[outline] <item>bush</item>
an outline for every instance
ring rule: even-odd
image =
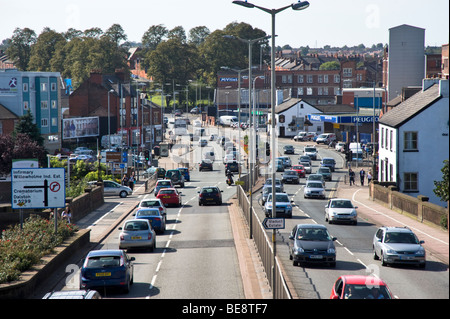
[[[43,256],[52,253],[54,248],[61,244],[65,240],[73,235],[77,230],[76,226],[69,224],[65,221],[58,221],[58,230],[56,235],[54,231],[54,222],[38,217],[30,217],[24,223],[22,231],[19,224],[1,232],[0,245],[0,284],[7,282],[18,280],[20,276],[21,272],[28,270],[34,265],[38,264]]]

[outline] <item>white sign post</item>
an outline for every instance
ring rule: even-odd
[[[11,183],[12,187],[11,196],[12,209],[30,209],[61,208],[65,208],[65,172],[64,168],[19,168],[11,170]]]

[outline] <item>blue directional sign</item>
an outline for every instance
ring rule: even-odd
[[[122,154],[122,163],[128,163],[128,155],[127,151],[123,151]]]
[[[285,227],[285,219],[283,218],[265,218],[263,222],[262,223],[264,228],[267,229],[284,229]]]

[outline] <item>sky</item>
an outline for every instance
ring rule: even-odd
[[[129,1],[117,0],[27,0],[18,1],[0,0],[0,41],[11,37],[16,28],[31,28],[38,36],[46,26],[60,33],[72,27],[82,31],[94,27],[98,27],[105,31],[113,24],[120,24],[130,41],[140,42],[143,35],[151,25],[163,24],[169,30],[177,26],[182,26],[188,35],[189,30],[198,26],[207,26],[211,32],[225,28],[231,22],[244,22],[271,35],[271,15],[255,8],[251,9],[236,5],[230,0],[136,0]],[[422,0],[309,0],[310,5],[307,9],[300,11],[286,10],[276,15],[276,46],[289,45],[294,48],[305,46],[312,48],[328,45],[335,47],[364,45],[370,47],[374,44],[389,42],[389,29],[404,24],[425,29],[425,46],[440,46],[449,42],[449,0],[432,0],[426,2]],[[299,0],[248,0],[254,4],[266,8],[277,9]]]

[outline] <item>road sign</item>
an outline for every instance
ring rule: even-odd
[[[284,229],[285,227],[285,219],[283,218],[265,218],[262,223],[264,228],[267,229]]]
[[[122,160],[121,153],[119,152],[106,152],[106,162],[115,162],[120,163]]]
[[[11,179],[12,193],[11,200],[13,209],[46,208],[65,208],[65,168],[19,168],[11,170]]]

